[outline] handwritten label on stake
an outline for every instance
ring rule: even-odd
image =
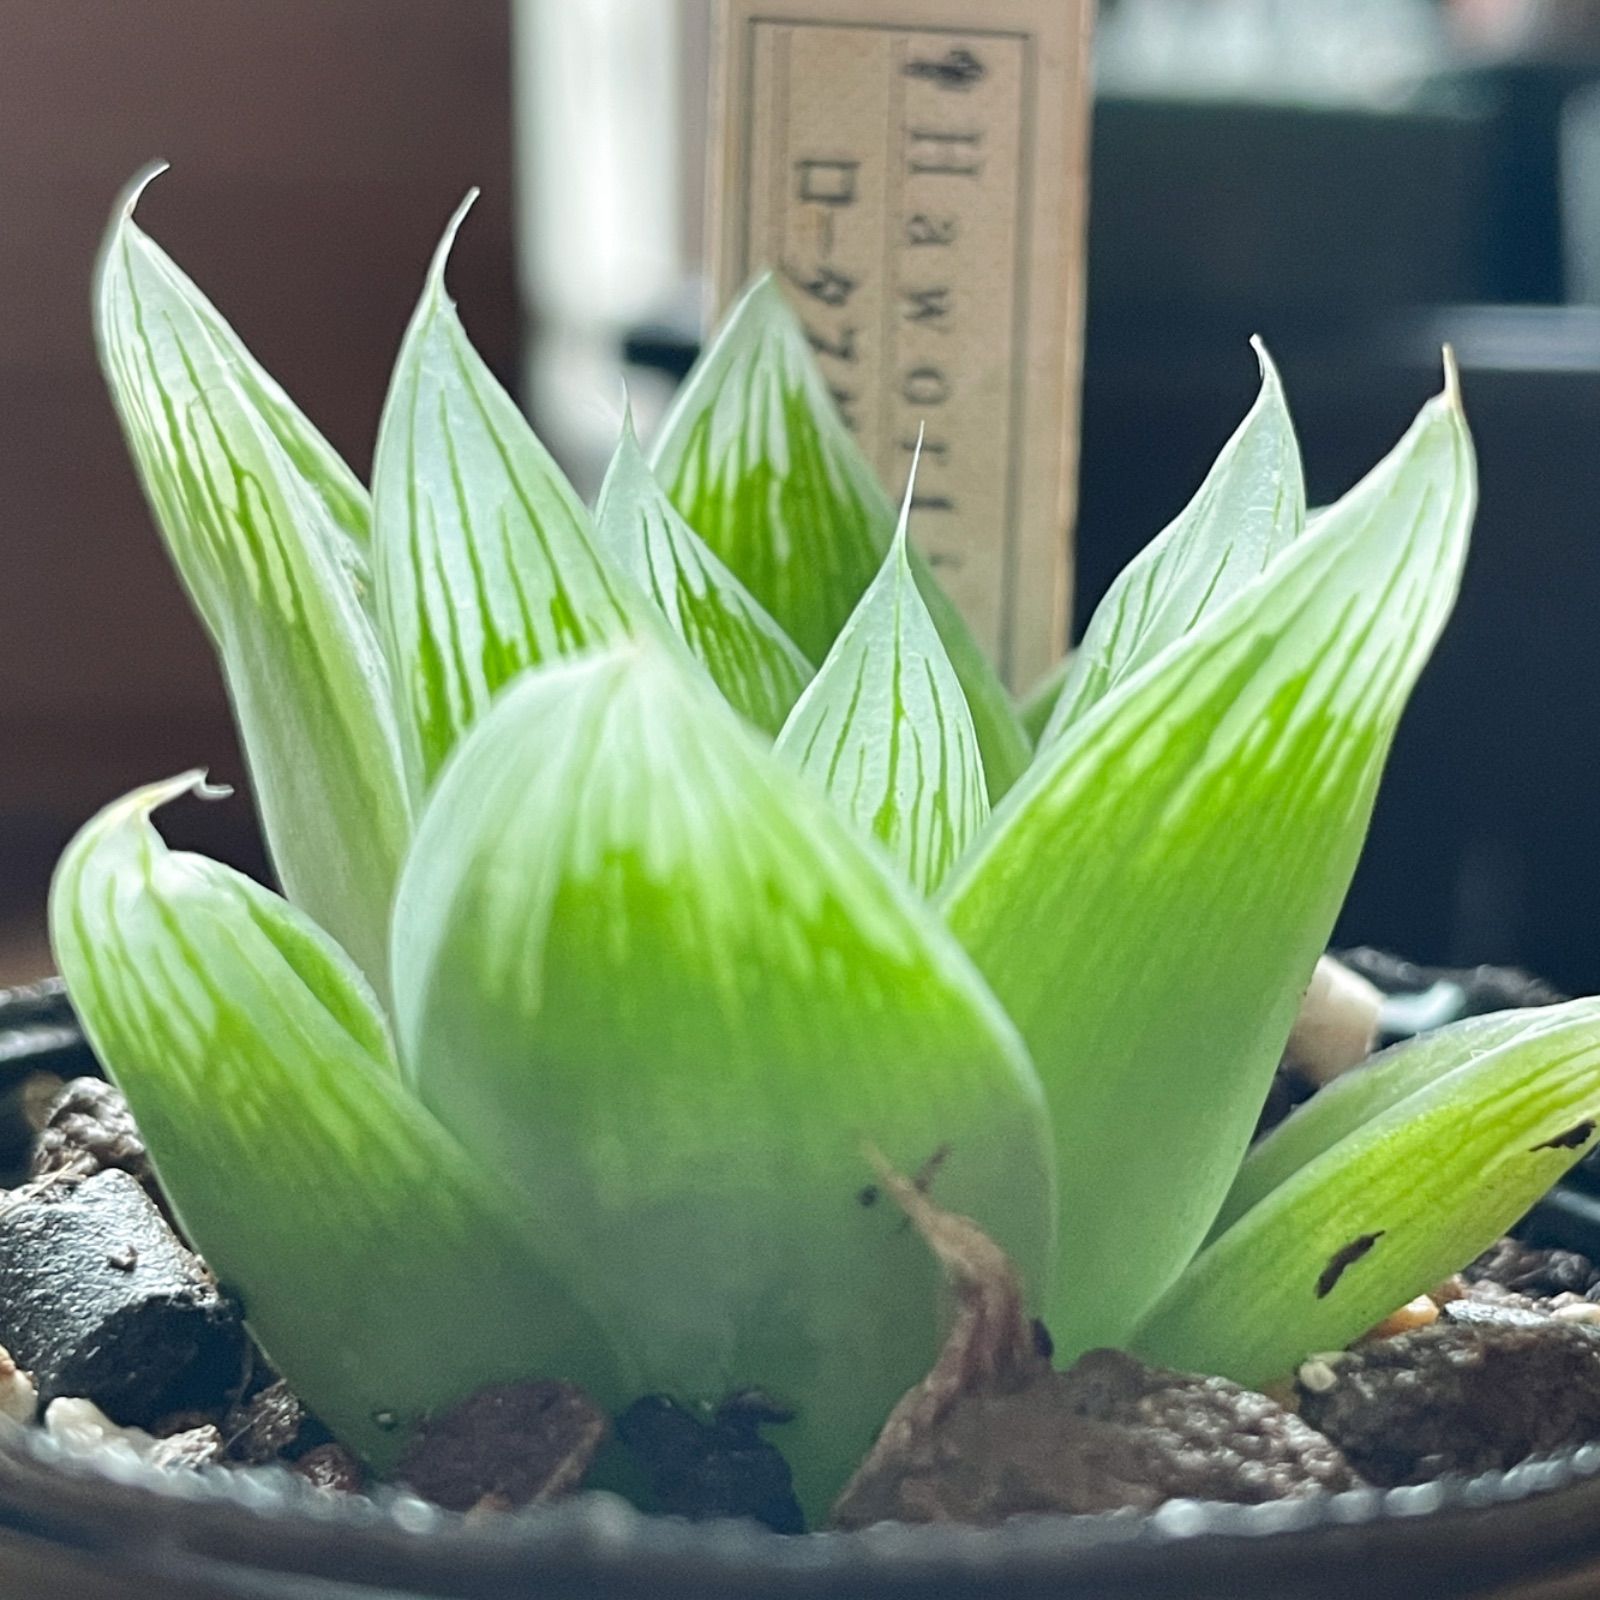
[[[710,257],[722,306],[756,270],[776,269],[800,312],[843,415],[897,498],[921,427],[927,430],[911,533],[1012,685],[1021,689],[1050,667],[1065,647],[1078,427],[1091,0],[718,0],[717,142],[713,159]]]

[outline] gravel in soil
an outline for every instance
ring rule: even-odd
[[[292,1471],[318,1489],[335,1493],[360,1494],[366,1487],[365,1469],[352,1452],[336,1442],[330,1441],[311,1448],[293,1462]]]
[[[1474,1288],[1497,1287],[1536,1301],[1564,1294],[1577,1295],[1600,1301],[1600,1274],[1586,1256],[1570,1250],[1531,1246],[1507,1236],[1465,1269],[1463,1276]]]
[[[105,1170],[125,1170],[155,1197],[155,1179],[145,1146],[123,1095],[107,1081],[91,1077],[79,1077],[64,1084],[45,1109],[43,1125],[34,1141],[30,1171],[34,1180],[57,1175],[83,1179]]]
[[[90,1399],[116,1422],[143,1426],[178,1407],[207,1406],[220,1398],[242,1369],[245,1339],[237,1307],[223,1295],[202,1263],[183,1247],[138,1181],[122,1170],[104,1170],[84,1179],[48,1178],[0,1197],[0,1343],[33,1378],[43,1405],[60,1396]]]
[[[330,1433],[308,1410],[283,1380],[276,1379],[238,1399],[228,1409],[221,1424],[229,1458],[247,1465],[261,1465],[276,1461],[295,1461],[309,1451],[332,1442]]]
[[[1600,1437],[1600,1328],[1523,1310],[1515,1318],[1463,1319],[1457,1303],[1435,1325],[1302,1364],[1297,1382],[1299,1409],[1306,1422],[1326,1436],[1368,1481],[1385,1487],[1424,1482],[1446,1474],[1473,1474],[1514,1465],[1528,1457],[1572,1447]]]

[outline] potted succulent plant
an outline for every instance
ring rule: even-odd
[[[1385,1404],[1516,1343],[1600,1372],[1595,1319],[1507,1305],[1442,1326],[1438,1286],[1481,1254],[1593,1146],[1600,1109],[1600,1000],[1473,1017],[1349,1072],[1252,1146],[1263,1101],[1350,878],[1394,728],[1457,593],[1475,501],[1474,460],[1454,368],[1395,449],[1338,503],[1309,514],[1285,395],[1264,350],[1260,395],[1192,502],[1119,579],[1027,728],[935,581],[838,417],[778,287],[758,281],[728,315],[646,457],[628,429],[591,515],[472,349],[444,286],[453,218],[404,341],[381,424],[371,496],[132,216],[134,193],[114,219],[95,290],[102,363],[158,527],[219,653],[283,898],[213,861],[167,849],[152,817],[203,778],[166,778],[105,808],[72,842],[51,891],[53,943],[78,1016],[129,1108],[171,1214],[292,1392],[370,1473],[477,1512],[462,1520],[409,1497],[333,1500],[302,1484],[87,1465],[37,1433],[12,1433],[0,1455],[0,1557],[57,1527],[76,1553],[183,1593],[246,1592],[267,1571],[418,1593],[944,1594],[1342,1592],[1361,1563],[1394,1559],[1395,1593],[1513,1573],[1496,1507],[1521,1504],[1544,1566],[1593,1547],[1594,1462],[1580,1452],[1505,1477],[1392,1489],[1431,1474],[1337,1433],[1334,1400]],[[739,1480],[717,1504],[784,1528],[885,1525],[798,1540],[748,1524],[706,1530],[656,1516],[706,1462]],[[1481,1461],[1496,1466],[1600,1432],[1583,1401]],[[1347,1347],[1432,1290],[1415,1335],[1345,1369]],[[66,1169],[20,1199],[53,1219],[77,1201]],[[485,1508],[552,1497],[584,1480],[597,1492],[496,1522]],[[441,1453],[472,1491],[428,1489]],[[1126,1461],[1159,1458],[1178,1475],[1134,1482]]]

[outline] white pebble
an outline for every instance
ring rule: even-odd
[[[146,1458],[160,1441],[142,1429],[121,1427],[110,1420],[92,1401],[83,1398],[63,1397],[52,1401],[44,1412],[44,1428],[49,1435],[70,1449],[88,1451],[119,1447],[141,1458]]]
[[[1584,1324],[1593,1324],[1600,1323],[1600,1305],[1581,1300],[1556,1307],[1551,1314],[1553,1319],[1571,1323]]]
[[[18,1367],[8,1351],[0,1346],[0,1414],[20,1424],[29,1424],[34,1420],[37,1410],[37,1393],[30,1375]]]
[[[1310,1392],[1319,1394],[1331,1391],[1338,1384],[1338,1375],[1333,1366],[1326,1359],[1314,1358],[1303,1363],[1298,1370],[1298,1380],[1302,1387]]]

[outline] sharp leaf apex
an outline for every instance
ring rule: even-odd
[[[117,224],[131,223],[136,208],[145,191],[154,180],[169,169],[170,163],[164,159],[154,159],[140,168],[120,192],[114,214]]]
[[[1250,337],[1250,345],[1256,356],[1263,390],[1282,394],[1282,383],[1281,376],[1264,340],[1258,333]]]
[[[1463,400],[1460,379],[1460,373],[1456,355],[1452,345],[1446,342],[1442,347],[1442,361],[1444,377],[1443,397],[1450,409],[1458,413],[1463,411]]]
[[[431,261],[428,277],[428,288],[448,300],[448,295],[444,285],[445,271],[458,234],[468,214],[478,198],[481,191],[475,186],[468,190],[447,222]]]

